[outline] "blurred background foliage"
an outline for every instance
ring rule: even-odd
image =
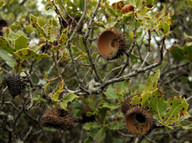
[[[118,75],[126,61],[126,54],[117,59],[109,61],[100,57],[97,48],[97,39],[100,32],[107,28],[112,27],[118,29],[124,33],[129,49],[134,41],[135,36],[135,46],[129,58],[129,65],[125,68],[122,77],[140,68],[156,63],[159,59],[159,50],[162,45],[162,39],[166,36],[163,62],[158,68],[160,71],[159,80],[157,86],[163,93],[166,101],[171,97],[180,96],[186,99],[188,108],[188,114],[192,113],[191,99],[192,93],[192,14],[192,0],[124,0],[122,5],[118,3],[111,3],[106,0],[101,0],[99,7],[94,19],[93,24],[89,25],[98,3],[97,0],[87,0],[86,11],[84,0],[44,0],[40,1],[36,0],[0,0],[0,19],[4,19],[8,25],[0,29],[3,34],[0,38],[0,111],[0,142],[68,142],[104,142],[108,143],[113,142],[117,143],[130,142],[134,142],[136,138],[127,131],[124,126],[124,118],[121,112],[121,105],[125,98],[131,95],[136,95],[142,93],[148,78],[150,74],[157,70],[156,68],[137,75],[121,82],[113,83],[103,88],[101,84],[97,80],[88,55],[86,49],[86,43],[91,56],[99,74],[105,82],[109,81]],[[86,116],[94,117],[94,121],[82,123],[74,123],[74,128],[67,131],[43,127],[40,123],[40,119],[46,109],[54,106],[58,108],[67,109],[71,111],[76,119],[83,119],[82,113],[84,108],[88,106],[89,110]],[[144,143],[157,142],[183,142],[187,143],[191,142],[192,119],[189,117],[178,126],[172,125],[173,129],[171,130],[163,126],[154,129],[145,137],[140,141]],[[26,82],[27,86],[24,93],[15,98],[10,95],[4,83],[5,75],[11,71],[15,71],[21,75]],[[123,5],[133,5],[134,7],[134,12],[121,13]],[[84,36],[89,29],[88,38],[85,45],[84,41]],[[83,21],[77,27],[76,25],[84,13]],[[72,23],[71,17],[77,21]],[[73,60],[71,57],[71,51],[73,54]],[[74,65],[77,71],[77,74],[74,69]],[[82,90],[82,86],[87,90]],[[136,34],[134,32],[136,26]]]

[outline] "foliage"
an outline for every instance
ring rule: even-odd
[[[192,82],[191,78],[192,46],[192,5],[191,0],[182,1],[164,0],[125,0],[119,3],[118,2],[113,4],[106,0],[42,0],[41,3],[36,0],[31,1],[27,0],[0,0],[0,20],[3,19],[7,21],[8,27],[0,27],[0,30],[3,34],[0,38],[0,118],[0,142],[65,142],[99,142],[130,142],[137,139],[126,130],[124,124],[124,116],[121,112],[121,107],[124,100],[129,96],[134,95],[131,102],[142,106],[148,109],[153,116],[156,125],[150,133],[143,138],[143,142],[149,142],[153,140],[157,142],[171,142],[173,138],[181,142],[187,141],[190,142],[191,128],[191,100],[192,92],[191,88]],[[123,32],[125,36],[127,47],[125,51],[119,58],[112,60],[103,59],[100,55],[97,49],[97,40],[99,35],[105,28],[115,28]],[[40,121],[42,115],[46,109],[53,106],[60,109],[72,111],[74,118],[74,128],[69,131],[65,131],[42,127]],[[22,76],[27,85],[26,90],[17,98],[10,97],[4,78],[9,71],[15,71]],[[92,116],[93,120],[84,122],[83,110],[87,105],[91,109],[85,114],[87,119]],[[130,11],[122,12],[123,5],[131,5],[135,8]],[[186,136],[182,130],[186,130]],[[40,9],[39,4],[44,8]],[[160,135],[163,131],[165,134]]]

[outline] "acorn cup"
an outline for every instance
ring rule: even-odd
[[[73,122],[74,120],[71,112],[67,111],[66,111],[62,109],[51,108],[51,109],[46,110],[42,117],[41,118],[41,123],[43,126],[56,128],[57,129],[68,130],[69,128],[69,130],[73,128]]]
[[[12,73],[8,73],[5,77],[4,81],[8,87],[9,93],[12,94],[10,95],[14,97],[21,94],[24,90],[26,86],[26,84],[22,77],[18,74],[14,72],[10,72]]]
[[[126,128],[130,133],[139,137],[141,137],[145,135],[152,129],[154,125],[154,121],[152,115],[153,114],[150,114],[146,108],[142,107],[141,106],[137,104],[131,103],[131,99],[135,96],[130,96],[123,102],[122,107],[122,111],[124,115],[125,119],[125,124]]]
[[[102,56],[103,57],[109,60],[115,59],[121,56],[125,50],[126,48],[126,41],[124,36],[122,32],[116,29],[112,28],[107,28],[109,29],[105,29],[104,31],[100,33],[97,44],[97,48],[99,52]]]
[[[137,136],[141,137],[145,135],[151,130],[154,125],[154,121],[152,115],[147,111],[148,110],[140,106],[136,106],[131,108],[126,112],[125,117],[125,125],[128,131],[129,131],[133,134]]]

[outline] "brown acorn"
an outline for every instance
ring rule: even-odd
[[[9,73],[6,75],[4,80],[8,87],[9,93],[12,94],[10,95],[14,97],[21,94],[25,88],[26,86],[26,84],[23,79],[20,75],[14,72],[10,72],[12,73]]]
[[[125,13],[123,14],[130,12],[130,11],[134,11],[135,10],[133,5],[125,5],[122,9],[122,13]]]
[[[128,110],[127,111],[125,115],[125,125],[128,131],[132,133],[134,135],[141,137],[145,135],[151,130],[154,125],[154,121],[151,114],[149,113],[147,109],[140,106],[135,106],[133,107]]]
[[[126,43],[125,38],[122,32],[116,29],[112,28],[107,28],[109,29],[106,29],[102,32],[100,34],[98,39],[97,48],[100,54],[105,58],[110,60],[113,59],[117,58],[122,55],[125,50],[126,46]]]
[[[72,129],[73,125],[73,122],[74,120],[71,112],[67,111],[66,111],[62,109],[51,108],[51,109],[46,110],[42,117],[41,118],[41,123],[42,125],[47,127],[51,127],[64,130]]]

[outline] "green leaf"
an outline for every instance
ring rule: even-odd
[[[169,32],[170,28],[170,24],[168,22],[164,21],[160,21],[158,27],[160,31],[162,31],[165,35]]]
[[[42,27],[46,24],[46,20],[42,17],[38,17],[37,20],[38,24]]]
[[[118,120],[117,121],[113,121],[109,122],[110,123],[106,126],[111,130],[118,130],[126,128],[124,127],[124,123],[123,120],[119,120],[121,121]]]
[[[101,128],[101,125],[99,123],[95,122],[87,122],[89,123],[85,123],[83,127],[83,129],[88,130],[97,128]]]
[[[118,99],[118,97],[116,95],[116,89],[111,85],[107,88],[106,92],[103,93],[106,95],[107,99]]]
[[[30,59],[30,58],[40,60],[45,57],[51,57],[47,54],[39,54],[35,53],[32,49],[28,48],[24,48],[22,49],[21,49],[15,52],[15,56],[16,55],[21,59],[23,60]]]
[[[0,48],[0,58],[4,60],[8,66],[9,65],[13,70],[14,66],[15,61],[16,62],[14,58],[6,51]]]
[[[66,95],[65,96],[60,103],[61,108],[65,110],[67,109],[67,103],[70,102],[71,102],[75,99],[79,97],[73,93],[70,93]]]
[[[31,25],[27,25],[26,24],[25,29],[27,33],[32,33],[33,31],[33,27]]]
[[[28,42],[29,38],[26,37],[22,35],[20,36],[16,39],[15,40],[15,50],[24,49],[22,48],[27,48],[29,43]]]
[[[103,101],[102,103],[101,101],[100,108],[107,108],[111,110],[117,109],[118,108],[122,106],[119,104],[111,104],[107,102]]]
[[[9,41],[8,41],[2,37],[0,35],[0,48],[1,48],[8,52],[9,53],[13,54],[14,53],[14,49],[13,48],[10,44]]]
[[[53,5],[52,2],[48,2],[45,6],[45,9],[46,11],[50,9],[53,9]]]
[[[47,38],[47,36],[44,31],[39,25],[37,22],[37,17],[35,17],[35,16],[31,14],[30,17],[32,26],[35,28],[36,28],[36,29],[40,35],[45,36],[43,37]]]
[[[163,93],[158,89],[156,91],[152,93],[152,96],[150,102],[150,108],[151,106],[150,112],[152,112],[154,116],[153,115],[154,119],[159,120],[162,122],[164,117],[165,117],[166,113],[166,110],[168,106],[167,102],[165,102]]]
[[[180,47],[180,46],[176,44],[172,46],[170,50],[171,54],[173,55],[176,60],[181,61],[185,59],[183,52],[183,51]]]
[[[142,94],[144,94],[149,91],[152,92],[155,90],[156,90],[157,86],[158,79],[160,78],[160,71],[158,68],[158,70],[154,72],[154,73],[149,76],[146,84],[143,90]]]
[[[2,7],[6,4],[5,0],[0,0],[0,9]]]
[[[192,42],[188,42],[190,43],[186,43],[183,48],[183,53],[185,58],[191,62],[192,62]]]
[[[51,97],[52,101],[57,102],[59,97],[60,93],[64,91],[63,87],[64,85],[64,80],[63,80],[57,84],[56,91]]]
[[[106,135],[106,133],[104,129],[105,128],[100,128],[99,131],[98,131],[94,134],[93,135],[94,141],[95,139],[97,143],[102,142],[104,139]]]
[[[185,99],[183,98],[180,97],[182,96],[174,96],[176,97],[169,98],[168,103],[168,104],[170,108],[170,109],[167,114],[166,117],[166,121],[164,122],[168,125],[176,122],[183,119],[181,117],[187,118],[189,116],[187,112],[188,106],[188,105]]]

